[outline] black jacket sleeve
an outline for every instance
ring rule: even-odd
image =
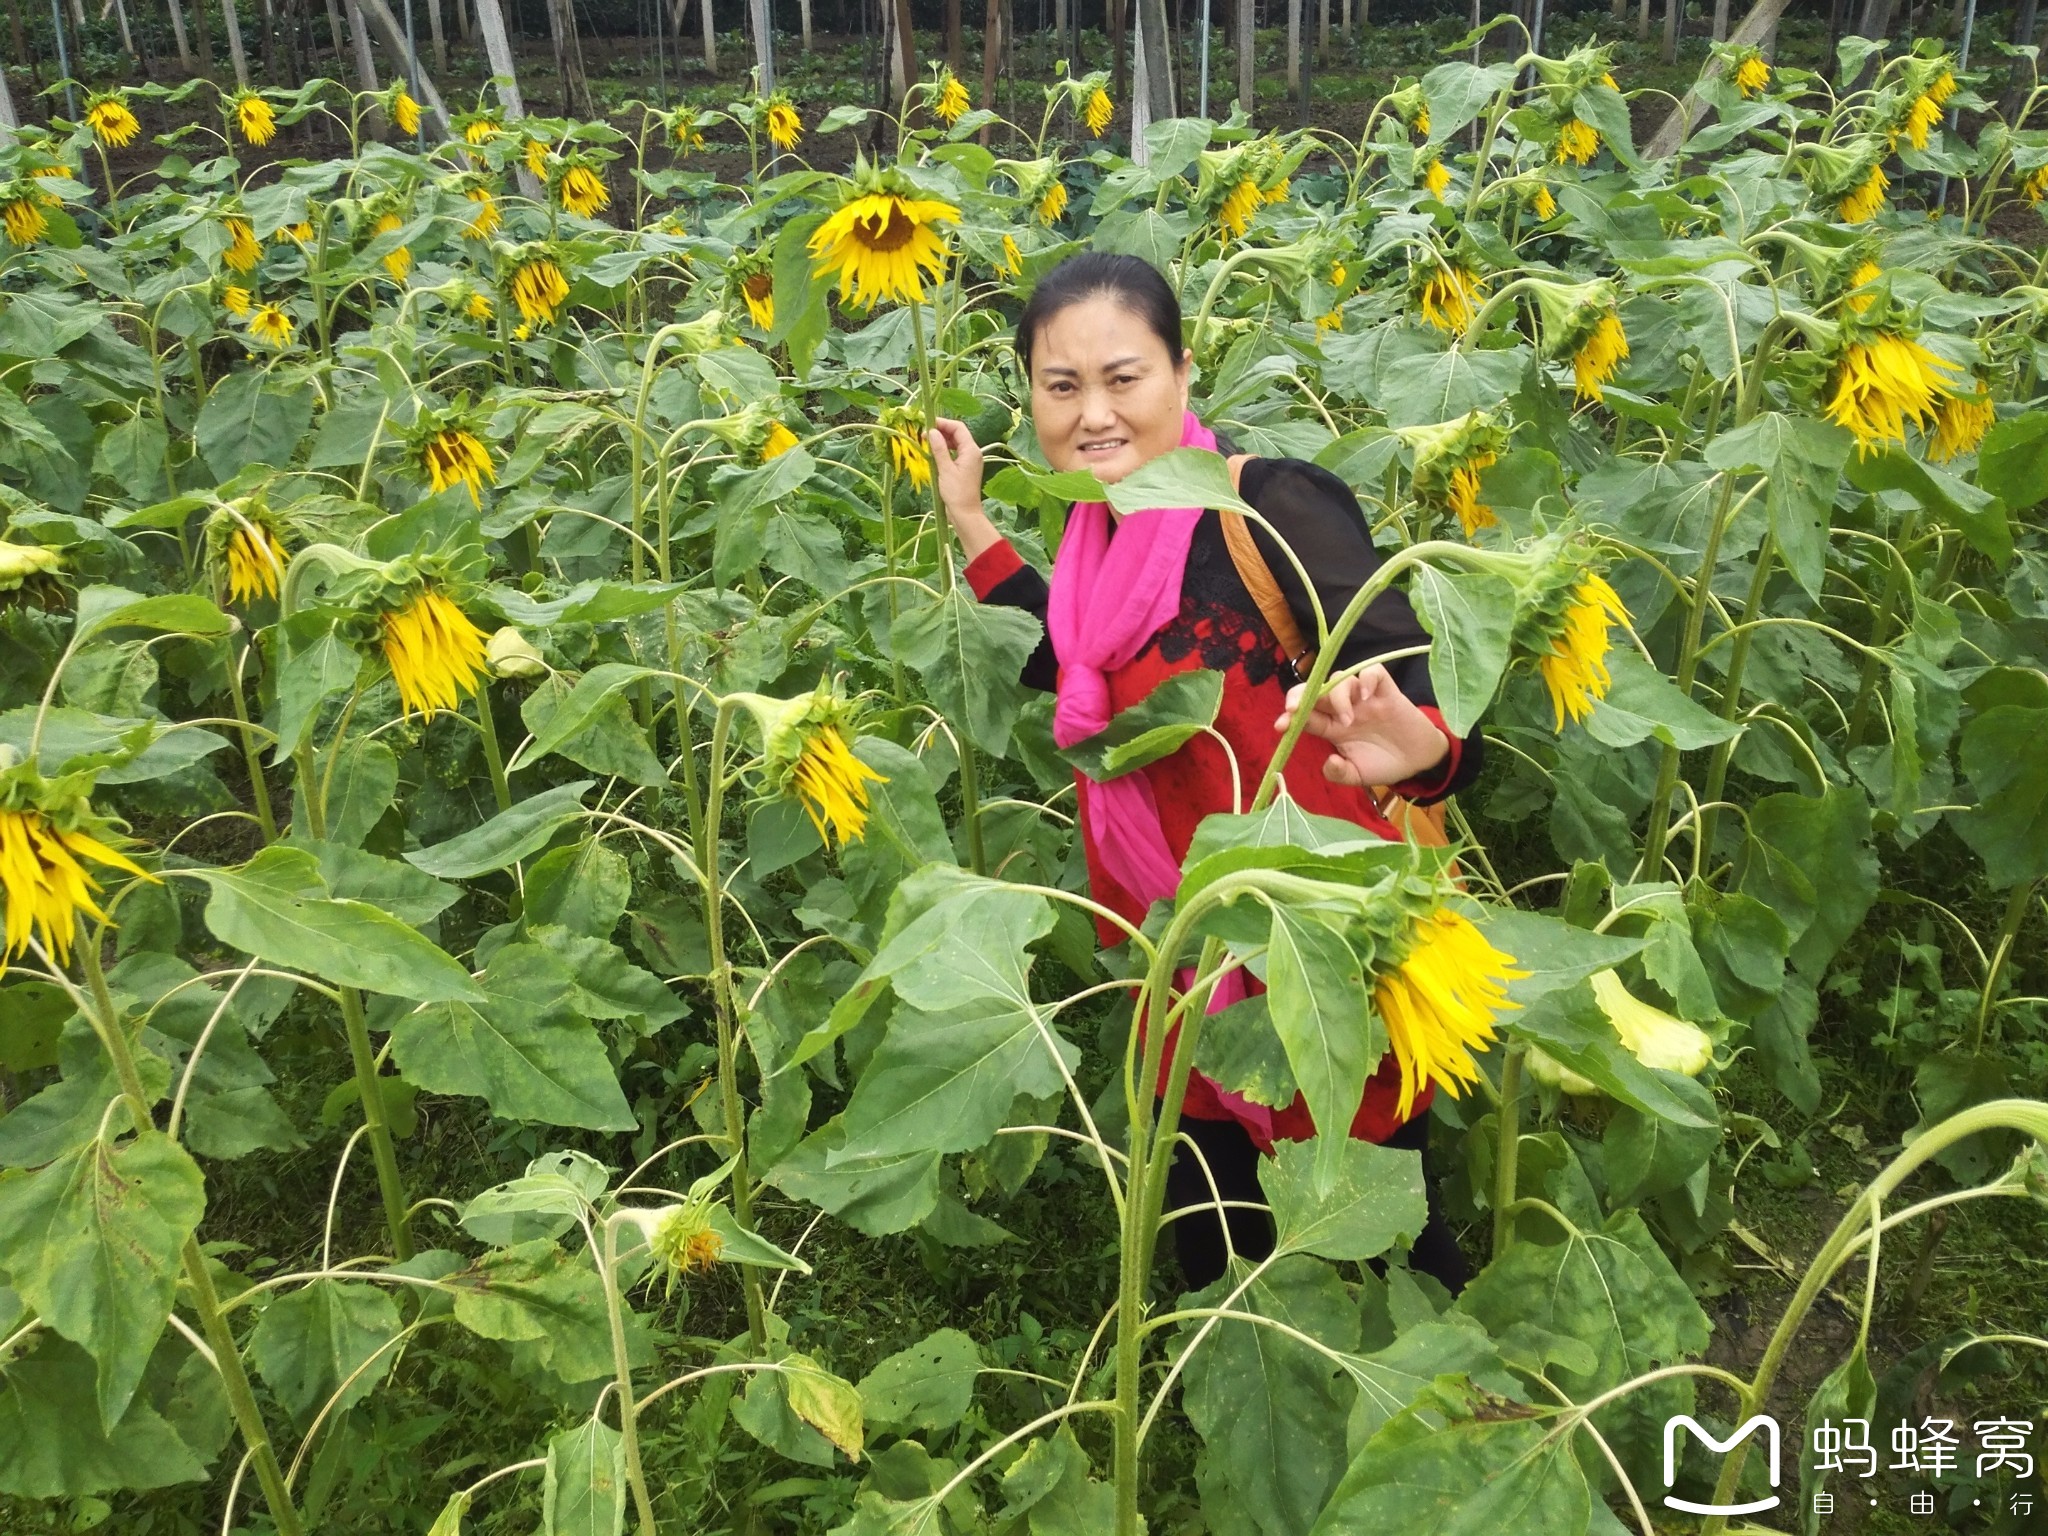
[[[1020,609],[1038,619],[1044,632],[1022,671],[1021,680],[1026,687],[1047,692],[1054,690],[1057,679],[1057,664],[1047,624],[1049,589],[1046,577],[1027,561],[979,596],[982,603]]]
[[[1252,524],[1254,539],[1305,635],[1312,643],[1317,631],[1314,610],[1295,566],[1274,538],[1277,531],[1312,579],[1327,623],[1334,624],[1357,593],[1383,563],[1363,511],[1351,488],[1328,470],[1302,460],[1255,458],[1245,463],[1239,491],[1274,530]],[[1392,587],[1376,596],[1338,651],[1335,667],[1348,667],[1392,651],[1430,644],[1403,591]],[[1404,694],[1418,705],[1434,708],[1436,701],[1425,653],[1387,662],[1388,672]],[[1477,726],[1464,738],[1453,772],[1421,799],[1438,800],[1468,785],[1479,771],[1483,747],[1482,733]]]

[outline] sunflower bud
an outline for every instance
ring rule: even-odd
[[[1615,970],[1606,968],[1589,978],[1594,998],[1623,1045],[1644,1066],[1695,1078],[1713,1059],[1713,1044],[1705,1031],[1640,1000],[1628,991]],[[1532,1048],[1526,1062],[1534,1078],[1569,1094],[1583,1096],[1601,1093],[1596,1085],[1538,1048]]]
[[[542,655],[515,626],[505,625],[493,632],[486,646],[486,662],[493,675],[502,679],[510,678],[529,679],[546,675],[549,669]]]
[[[61,569],[62,561],[59,551],[36,545],[10,543],[0,539],[0,592],[11,592],[36,578],[52,574]]]

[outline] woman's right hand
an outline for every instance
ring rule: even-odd
[[[927,439],[933,462],[940,502],[960,539],[965,557],[971,561],[1002,538],[986,515],[982,507],[983,453],[966,423],[957,419],[936,417]]]

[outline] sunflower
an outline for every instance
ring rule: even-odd
[[[42,946],[60,967],[68,964],[81,911],[104,921],[107,915],[93,899],[100,886],[80,863],[80,857],[154,881],[156,877],[80,828],[60,828],[43,810],[32,808],[0,809],[0,888],[6,899],[4,946],[0,946],[0,965],[26,950],[32,937],[39,929]]]
[[[223,258],[231,268],[243,274],[251,272],[261,260],[263,250],[254,237],[252,228],[247,220],[239,217],[230,217],[225,220],[225,227],[229,237],[229,244]]]
[[[140,132],[139,121],[119,93],[106,93],[89,98],[83,120],[103,146],[118,148],[126,147]]]
[[[238,521],[227,540],[225,552],[230,598],[236,604],[247,604],[260,596],[277,597],[280,577],[288,558],[282,545],[270,528],[259,522]]]
[[[1219,226],[1227,237],[1237,239],[1243,236],[1262,201],[1260,189],[1253,177],[1245,176],[1237,181],[1226,196],[1218,211]]]
[[[1554,158],[1559,162],[1569,161],[1584,166],[1592,160],[1601,147],[1600,135],[1596,129],[1576,116],[1565,120],[1560,127]]]
[[[1531,207],[1537,219],[1542,222],[1547,222],[1556,217],[1558,208],[1554,197],[1547,186],[1538,184],[1531,202]]]
[[[1574,723],[1583,720],[1611,686],[1611,675],[1605,662],[1612,622],[1628,623],[1631,615],[1608,583],[1598,573],[1582,573],[1550,636],[1549,648],[1538,655],[1537,666],[1554,708],[1554,729],[1561,734],[1568,716]]]
[[[1021,275],[1021,252],[1012,235],[1005,233],[1002,238],[1002,248],[1003,254],[996,267],[999,274],[1013,278]]]
[[[474,215],[464,228],[464,237],[474,239],[488,239],[502,224],[502,214],[489,187],[472,187],[465,192],[465,197],[477,206]]]
[[[769,424],[760,449],[760,460],[765,463],[799,446],[799,439],[781,420],[772,420]]]
[[[669,126],[670,139],[680,154],[687,154],[693,150],[700,150],[706,148],[706,142],[694,110],[686,106],[676,110],[671,116]]]
[[[1883,278],[1883,270],[1875,261],[1865,260],[1859,264],[1851,275],[1843,301],[1844,307],[1856,314],[1866,313],[1879,296],[1875,292],[1867,290],[1866,286]]]
[[[971,99],[966,87],[951,71],[946,70],[933,105],[934,115],[945,125],[950,127],[971,108]]]
[[[239,317],[248,315],[252,307],[252,296],[249,289],[229,283],[223,290],[222,297],[223,308],[232,315]]]
[[[400,696],[402,712],[431,720],[438,711],[458,709],[463,697],[475,692],[486,670],[486,636],[446,594],[430,587],[420,592],[405,608],[385,612],[381,619],[383,650]]]
[[[1483,290],[1483,280],[1462,264],[1451,263],[1433,267],[1416,294],[1422,318],[1429,324],[1443,331],[1462,332],[1474,318]]]
[[[523,158],[528,171],[537,179],[545,181],[546,177],[546,167],[551,151],[546,140],[539,138],[527,138],[523,146]]]
[[[563,209],[579,217],[592,218],[609,205],[610,195],[603,179],[587,166],[573,163],[563,173],[556,189],[559,202]]]
[[[1771,69],[1760,53],[1751,51],[1745,55],[1734,71],[1734,82],[1741,96],[1746,99],[1755,97],[1768,88],[1771,78]]]
[[[1941,106],[1930,93],[1919,96],[1910,107],[1903,130],[1914,150],[1926,150],[1930,130],[1939,125],[1942,118]]]
[[[294,223],[279,226],[272,236],[273,243],[279,244],[289,241],[303,247],[312,242],[315,237],[314,227],[309,221],[301,220]]]
[[[0,224],[4,226],[8,238],[14,246],[26,248],[48,234],[48,222],[42,210],[40,197],[32,193],[23,193],[0,204]]]
[[[230,104],[237,125],[245,140],[253,146],[267,145],[274,136],[276,127],[275,112],[269,103],[254,90],[243,89],[232,98]]]
[[[483,483],[494,481],[494,471],[488,450],[467,427],[457,424],[441,427],[427,434],[417,448],[418,462],[428,477],[432,491],[437,493],[458,482],[467,488],[474,504],[480,505],[480,488]]]
[[[865,306],[878,299],[923,300],[925,273],[936,280],[945,265],[946,247],[934,225],[958,220],[959,210],[954,205],[934,199],[910,197],[884,187],[852,196],[811,235],[809,249],[821,274],[838,273],[840,298]]]
[[[289,346],[295,326],[289,315],[276,303],[265,303],[254,310],[247,320],[248,335],[258,340],[280,347]]]
[[[723,1252],[723,1238],[710,1222],[710,1201],[692,1200],[661,1211],[647,1239],[652,1257],[669,1267],[671,1284],[676,1275],[707,1274],[719,1261]]]
[[[863,839],[869,804],[868,781],[883,782],[882,777],[854,756],[836,724],[821,724],[808,733],[790,779],[790,787],[828,847],[836,838],[840,845]]]
[[[412,257],[408,247],[400,245],[382,257],[382,263],[394,282],[404,283],[412,265]],[[376,221],[372,228],[372,239],[388,234],[401,228],[403,221],[396,212],[387,212]]]
[[[1454,1098],[1481,1077],[1473,1053],[1486,1051],[1496,1038],[1495,1017],[1518,1006],[1506,994],[1505,983],[1529,974],[1516,967],[1514,958],[1493,947],[1467,918],[1449,908],[1439,908],[1410,925],[1405,956],[1375,981],[1374,1001],[1400,1068],[1401,1089],[1397,1112],[1405,1119],[1425,1082],[1435,1082]]]
[[[2028,203],[2039,205],[2048,195],[2048,163],[2044,163],[2029,174],[2021,185],[2021,194]]]
[[[1955,393],[1952,383],[1939,373],[1955,367],[1912,340],[1892,332],[1877,332],[1865,340],[1849,341],[1836,365],[1825,409],[1826,416],[1855,434],[1860,452],[1887,441],[1905,443],[1908,419],[1925,430],[1935,416],[1942,399]]]
[[[1415,135],[1426,140],[1430,136],[1431,126],[1431,119],[1426,105],[1420,105],[1417,109],[1409,126]]]
[[[402,85],[395,89],[392,107],[392,119],[402,134],[413,135],[419,132],[421,121],[421,106]]]
[[[472,147],[481,146],[497,136],[501,126],[491,113],[478,113],[458,120],[457,125],[466,144]]]
[[[479,323],[487,323],[494,317],[494,307],[490,296],[481,290],[472,290],[465,303],[464,308],[467,317]]]
[[[1874,165],[1861,183],[1840,198],[1837,211],[1840,221],[1848,223],[1862,223],[1875,216],[1884,207],[1889,180],[1881,166]]]
[[[1099,86],[1089,95],[1083,110],[1083,122],[1093,137],[1100,138],[1112,119],[1114,110],[1112,101],[1106,90]]]
[[[1451,179],[1448,169],[1439,157],[1430,160],[1424,176],[1424,184],[1432,196],[1441,200],[1450,187]]]
[[[930,484],[933,471],[932,461],[921,430],[922,422],[916,412],[899,407],[889,407],[880,412],[879,423],[886,437],[892,463],[896,472],[909,481],[913,488],[920,491]]]
[[[1316,318],[1314,322],[1317,340],[1320,341],[1326,333],[1333,330],[1341,332],[1343,328],[1343,317],[1341,304],[1333,307],[1322,315]]]
[[[749,273],[741,282],[741,294],[751,319],[760,331],[772,331],[774,322],[773,274],[765,269]]]
[[[1936,415],[1935,428],[1927,448],[1927,458],[1937,462],[1947,462],[1963,454],[1975,451],[1995,419],[1995,408],[1982,379],[1972,378],[1973,391],[1970,395],[1951,394],[1944,399]]]
[[[1589,336],[1574,351],[1572,361],[1578,399],[1601,402],[1603,385],[1613,377],[1620,363],[1629,356],[1629,343],[1617,313],[1609,309],[1599,320]]]
[[[1490,452],[1480,452],[1450,473],[1448,484],[1448,500],[1467,538],[1474,536],[1480,528],[1497,525],[1498,519],[1491,506],[1479,501],[1479,473],[1497,462],[1496,455]]]
[[[1490,507],[1480,500],[1480,473],[1498,462],[1498,455],[1507,445],[1508,433],[1490,413],[1477,409],[1451,422],[1397,429],[1398,435],[1413,454],[1412,491],[1417,501],[1429,507],[1453,512],[1467,537],[1499,521]]]
[[[569,286],[557,262],[550,256],[542,254],[522,261],[513,272],[509,284],[509,291],[525,322],[530,325],[552,323],[569,291]]]
[[[1067,190],[1061,181],[1054,179],[1046,187],[1040,196],[1036,205],[1036,216],[1040,224],[1048,227],[1056,223],[1063,217],[1068,205],[1069,197]]]
[[[768,101],[765,114],[766,132],[776,148],[785,152],[794,150],[801,137],[803,130],[800,116],[786,95],[779,93]]]

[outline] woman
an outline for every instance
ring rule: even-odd
[[[965,575],[980,601],[1025,609],[1044,621],[1048,634],[1023,669],[1026,685],[1058,691],[1054,734],[1065,745],[1088,736],[1174,673],[1204,667],[1225,675],[1217,729],[1237,759],[1238,779],[1215,737],[1199,734],[1169,756],[1109,784],[1080,780],[1082,832],[1093,898],[1136,924],[1153,901],[1172,895],[1194,829],[1207,814],[1234,809],[1234,784],[1255,785],[1300,702],[1301,686],[1229,551],[1216,510],[1150,511],[1119,520],[1099,503],[1073,508],[1047,585],[982,512],[983,453],[962,421],[940,418],[930,435],[941,500],[969,561]],[[1109,484],[1180,445],[1229,451],[1189,413],[1190,364],[1177,297],[1153,267],[1135,257],[1088,253],[1065,261],[1041,279],[1021,315],[1016,343],[1042,454],[1056,470],[1087,469]],[[1348,819],[1391,839],[1399,837],[1365,786],[1389,785],[1403,798],[1427,804],[1467,784],[1479,766],[1480,736],[1452,737],[1434,706],[1424,655],[1369,667],[1318,701],[1283,775],[1289,795],[1307,811]],[[1208,1180],[1225,1201],[1262,1201],[1256,1162],[1279,1139],[1303,1139],[1315,1130],[1302,1100],[1276,1112],[1191,1076],[1180,1127],[1203,1157],[1179,1145],[1168,1185],[1173,1208],[1209,1205],[1172,1223],[1188,1286],[1202,1288],[1222,1274],[1227,1255]],[[1358,500],[1333,474],[1300,460],[1232,457],[1243,497],[1293,547],[1332,622],[1381,563]],[[1405,1124],[1396,1115],[1400,1074],[1390,1054],[1369,1082],[1350,1133],[1419,1151],[1426,1145],[1429,1088],[1420,1093]],[[1340,649],[1337,668],[1427,642],[1402,594],[1380,594]],[[1431,1218],[1411,1260],[1456,1291],[1468,1273],[1431,1190]],[[1304,634],[1317,633],[1312,608],[1295,568],[1266,530],[1253,525],[1256,544]],[[1271,1252],[1272,1225],[1263,1211],[1229,1210],[1234,1249],[1253,1259]],[[1106,945],[1121,934],[1103,924]]]

